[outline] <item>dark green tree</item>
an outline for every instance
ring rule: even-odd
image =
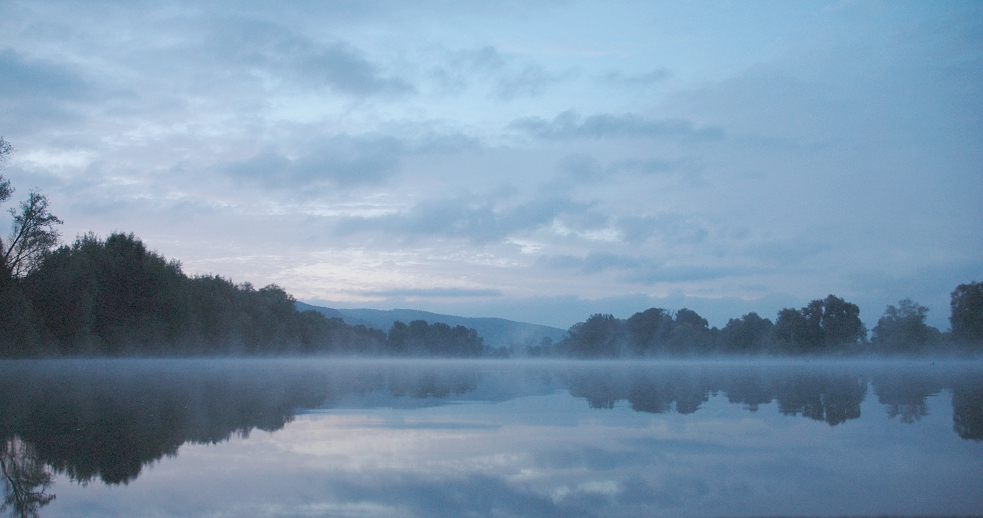
[[[651,308],[642,312],[636,313],[626,320],[625,327],[629,352],[635,355],[647,355],[664,353],[668,339],[673,327],[673,318],[670,311],[660,308]]]
[[[917,353],[924,351],[928,345],[937,341],[940,334],[938,330],[925,324],[928,308],[907,298],[899,301],[898,306],[888,305],[883,316],[879,319],[877,324],[872,331],[871,341],[874,349],[880,352],[887,352]]]
[[[983,283],[973,281],[967,284],[960,284],[951,294],[951,312],[950,321],[953,340],[960,344],[968,345],[978,350],[983,346]]]
[[[829,295],[824,299],[814,300],[800,310],[789,308],[781,310],[775,323],[775,337],[778,349],[783,352],[812,354],[857,349],[866,342],[867,331],[859,317],[859,307],[833,295]]]
[[[753,354],[760,353],[768,349],[770,345],[770,339],[774,329],[774,325],[769,319],[760,317],[757,313],[751,312],[738,319],[730,319],[721,332],[721,352],[729,354]]]
[[[567,337],[559,345],[560,349],[571,356],[584,358],[615,357],[621,353],[621,346],[624,340],[624,322],[609,314],[595,314],[588,318],[585,322],[577,323],[569,329]]]
[[[709,353],[712,346],[712,341],[707,320],[699,315],[694,311],[686,308],[682,308],[676,312],[673,322],[673,326],[668,339],[667,349],[671,354],[679,356],[684,355]]]
[[[42,322],[48,338],[59,344],[61,354],[108,354],[151,353],[153,349],[179,341],[187,327],[189,301],[185,300],[184,277],[177,262],[167,262],[162,256],[146,249],[145,245],[131,234],[113,234],[104,241],[91,234],[79,238],[70,246],[63,246],[48,255],[38,269],[25,280],[26,291]]]

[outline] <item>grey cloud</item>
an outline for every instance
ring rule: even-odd
[[[624,160],[615,162],[605,166],[592,156],[584,154],[572,154],[564,157],[558,162],[556,169],[564,178],[580,182],[603,181],[614,175],[625,172],[647,175],[673,173],[677,168],[676,164],[670,161],[658,159],[632,160]],[[564,181],[560,180],[548,186],[552,188],[564,185]]]
[[[427,289],[400,289],[376,291],[361,291],[357,294],[372,296],[399,297],[430,297],[443,298],[466,297],[493,297],[502,296],[502,291],[495,289],[474,289],[452,288],[431,288]]]
[[[510,128],[527,132],[539,138],[562,140],[580,138],[641,137],[685,137],[706,140],[721,140],[724,136],[723,129],[716,127],[697,128],[695,124],[689,121],[673,119],[652,120],[635,114],[616,115],[603,113],[585,117],[572,109],[558,114],[552,121],[537,117],[519,118],[508,124]]]
[[[494,47],[489,46],[476,50],[456,53],[444,67],[438,67],[430,72],[439,81],[448,92],[459,93],[470,85],[472,76],[481,76],[493,85],[490,93],[493,98],[503,101],[507,101],[523,97],[535,97],[543,95],[548,87],[571,76],[571,72],[553,74],[537,63],[516,64],[514,58],[502,54]]]
[[[84,78],[70,67],[45,61],[26,59],[9,49],[0,51],[0,98],[5,100],[16,99],[76,100],[88,97],[92,88]]]
[[[95,88],[78,72],[71,67],[47,61],[28,59],[10,49],[0,51],[0,118],[3,122],[5,131],[17,133],[51,125],[63,125],[83,119],[83,115],[76,105],[91,99]]]
[[[560,161],[557,168],[560,172],[577,180],[596,180],[601,179],[606,176],[604,169],[598,160],[588,155],[576,154],[569,155]]]
[[[622,72],[610,72],[604,76],[604,80],[609,83],[633,86],[645,86],[665,81],[672,76],[671,72],[665,68],[660,68],[647,73],[626,75]]]
[[[569,76],[569,74],[549,74],[541,65],[525,65],[520,71],[499,77],[494,93],[498,99],[506,101],[521,97],[534,97],[541,96],[550,85],[557,83]]]
[[[338,92],[356,95],[378,94],[397,95],[410,93],[415,90],[410,84],[398,78],[385,77],[379,72],[379,67],[368,61],[361,52],[345,44],[338,43],[311,54],[299,62],[298,72],[326,85]]]
[[[682,214],[662,214],[655,216],[627,217],[619,218],[617,226],[624,236],[625,241],[635,244],[641,243],[655,236],[660,236],[666,243],[675,244],[701,243],[709,236],[709,231],[703,226]]]
[[[667,160],[657,159],[646,159],[644,160],[625,160],[616,162],[611,164],[610,168],[615,171],[635,172],[645,174],[658,174],[671,172],[677,169],[677,165],[673,162]]]
[[[786,267],[796,266],[806,259],[828,251],[832,249],[831,245],[813,238],[799,236],[791,239],[779,240],[752,245],[749,250],[750,255],[757,258],[767,264]]]
[[[416,235],[433,235],[466,238],[479,243],[499,240],[515,232],[528,230],[548,224],[561,215],[587,211],[591,205],[572,201],[566,198],[550,198],[535,200],[514,207],[498,209],[489,200],[457,198],[423,202],[404,212],[371,218],[362,217],[348,218],[341,221],[337,227],[338,233],[377,232],[407,236]]]
[[[379,182],[395,172],[398,167],[403,148],[399,141],[391,137],[357,137],[342,135],[321,140],[312,146],[310,151],[294,159],[271,151],[266,151],[246,160],[226,165],[225,173],[237,178],[247,178],[268,186],[283,188],[301,187],[328,182],[340,185],[348,185]]]
[[[311,88],[327,88],[335,92],[356,97],[373,96],[399,96],[414,92],[415,88],[403,79],[386,75],[381,66],[369,60],[361,50],[345,42],[321,43],[273,23],[236,19],[221,19],[206,27],[211,37],[202,45],[188,45],[185,52],[195,55],[194,61],[202,62],[202,53],[210,54],[216,67],[239,67],[242,74],[254,74],[254,70],[266,72],[278,80],[285,80]]]
[[[574,270],[587,275],[599,273],[608,270],[620,271],[619,278],[625,281],[646,284],[654,284],[664,282],[678,282],[717,279],[750,272],[749,270],[729,267],[716,267],[697,265],[683,265],[679,266],[667,265],[653,258],[641,256],[633,256],[608,252],[591,252],[582,257],[567,255],[545,256],[539,260],[539,264],[550,269],[565,269]]]

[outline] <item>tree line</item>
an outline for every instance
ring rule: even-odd
[[[753,312],[732,319],[721,329],[709,326],[708,321],[694,311],[684,308],[675,312],[660,308],[647,309],[623,320],[608,314],[596,314],[571,327],[564,339],[555,344],[547,339],[537,345],[527,345],[524,350],[528,356],[562,356],[584,358],[613,358],[618,357],[732,355],[807,355],[973,353],[983,352],[983,283],[972,282],[958,286],[951,294],[951,331],[944,333],[924,323],[929,309],[909,299],[900,300],[897,306],[889,304],[870,334],[859,317],[860,307],[833,295],[812,301],[803,308],[786,308],[779,311],[774,322]]]
[[[3,272],[5,286],[0,297],[0,357],[74,356],[177,356],[326,354],[361,355],[471,357],[481,355],[485,348],[475,329],[421,321],[394,323],[389,332],[347,324],[340,318],[328,318],[315,311],[296,311],[295,299],[275,284],[258,289],[247,283],[238,284],[216,275],[186,276],[177,261],[168,261],[131,234],[114,233],[104,240],[90,233],[43,255],[36,266],[20,277],[12,276],[9,268]]]

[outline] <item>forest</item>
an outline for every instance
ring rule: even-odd
[[[709,355],[773,355],[777,356],[830,355],[965,355],[983,353],[983,283],[971,282],[957,286],[951,294],[951,331],[944,333],[924,323],[929,309],[909,299],[902,299],[897,306],[889,304],[870,334],[859,317],[860,310],[858,306],[833,295],[812,301],[802,309],[786,308],[779,311],[774,322],[753,312],[732,319],[721,329],[709,326],[708,321],[686,307],[675,312],[654,307],[623,320],[610,315],[596,314],[571,327],[564,339],[555,344],[546,339],[541,344],[526,344],[526,352],[532,356],[562,356],[590,358],[665,356],[686,357]]]

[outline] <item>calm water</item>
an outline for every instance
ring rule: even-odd
[[[983,363],[977,362],[634,362],[230,360],[124,361],[0,362],[0,424],[5,513],[16,516],[382,516],[724,516],[983,515]]]

